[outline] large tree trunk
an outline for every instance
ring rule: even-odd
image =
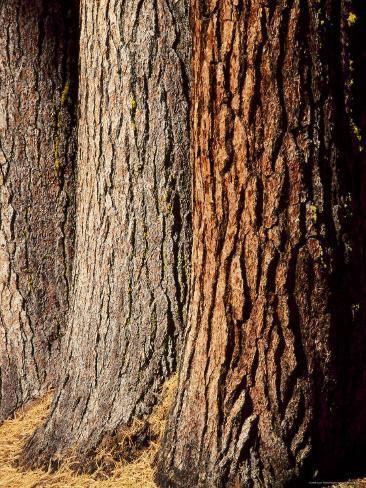
[[[345,49],[348,29],[353,20],[344,3],[337,0],[318,2],[287,0],[268,2],[231,0],[204,2],[194,0],[192,13],[194,30],[192,124],[193,166],[193,239],[192,300],[178,392],[158,462],[158,480],[163,487],[284,487],[303,478],[321,478],[336,475],[355,437],[347,437],[347,430],[354,419],[354,410],[348,407],[361,383],[365,393],[364,365],[354,357],[365,358],[365,295],[359,281],[365,278],[365,260],[360,250],[366,238],[357,234],[358,225],[366,228],[360,217],[360,157],[357,126],[350,120],[349,64]],[[359,405],[358,432],[365,434],[365,397]],[[350,368],[359,380],[350,383]]]
[[[49,419],[28,443],[24,463],[44,464],[56,453],[61,455],[71,445],[82,457],[97,446],[103,435],[130,421],[132,417],[148,414],[158,398],[161,385],[176,368],[186,314],[187,290],[191,244],[187,80],[186,67],[189,55],[187,1],[84,0],[81,4],[81,23],[79,92],[80,104],[75,263],[73,273],[73,295],[61,378]]]
[[[71,102],[76,94],[75,71],[77,64],[77,12],[74,1],[14,0],[0,2],[0,252],[0,422],[26,401],[40,394],[54,382],[59,364],[60,340],[65,330],[65,315],[68,308],[70,274],[73,250],[73,205],[74,193],[73,160],[75,152],[75,117]]]

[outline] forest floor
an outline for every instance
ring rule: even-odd
[[[0,488],[157,488],[153,481],[154,475],[153,462],[159,446],[159,441],[164,429],[165,420],[168,412],[176,385],[174,379],[166,385],[164,398],[161,404],[157,406],[148,420],[152,431],[156,437],[156,441],[151,443],[143,450],[139,451],[132,462],[120,461],[114,463],[114,467],[107,476],[103,471],[102,462],[101,468],[91,475],[78,475],[71,468],[71,463],[64,463],[57,472],[47,472],[40,470],[23,471],[16,465],[25,442],[34,431],[46,418],[51,402],[51,394],[41,400],[36,401],[17,412],[14,418],[6,421],[0,426]],[[366,488],[366,480],[357,480],[351,482],[338,484],[336,488]],[[141,428],[141,421],[131,425],[130,436]],[[104,460],[109,453],[103,452],[101,456]]]
[[[133,461],[114,461],[113,453],[102,451],[99,456],[102,461],[98,470],[91,475],[77,474],[71,469],[72,462],[65,462],[60,469],[54,472],[47,472],[40,470],[22,470],[18,465],[18,460],[25,442],[38,426],[45,420],[51,403],[52,395],[32,403],[25,408],[19,410],[13,418],[6,421],[0,426],[0,488],[153,488],[157,488],[153,481],[154,475],[153,461],[156,455],[168,412],[176,386],[176,381],[174,377],[165,386],[163,401],[157,406],[148,420],[150,430],[155,441],[149,443],[147,447],[135,453]],[[142,426],[144,422],[136,420],[126,434],[124,441],[128,442]],[[108,475],[104,473],[105,459],[110,460]],[[110,467],[113,462],[112,470]]]

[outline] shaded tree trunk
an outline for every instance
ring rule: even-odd
[[[73,161],[75,150],[75,118],[71,101],[76,95],[75,68],[77,64],[77,12],[73,1],[14,0],[0,2],[0,275],[0,422],[26,401],[40,394],[55,381],[59,365],[60,340],[65,330],[65,314],[68,308],[70,274],[73,251],[74,190]]]
[[[106,433],[110,434],[133,417],[148,414],[158,399],[161,385],[175,369],[186,315],[187,283],[191,242],[188,142],[187,62],[189,53],[187,2],[115,0],[85,1],[81,1],[81,29],[80,52],[78,162],[76,240],[72,303],[60,382],[48,420],[29,442],[24,457],[25,464],[46,464],[53,455],[62,455],[71,445],[83,457],[95,448]]]
[[[349,3],[330,0],[323,2],[292,1],[264,2],[222,1],[203,2],[194,0],[192,10],[194,34],[192,116],[193,210],[192,299],[186,343],[181,366],[178,392],[158,461],[158,481],[162,487],[270,487],[299,486],[301,479],[322,479],[337,475],[345,466],[347,451],[353,455],[355,444],[365,447],[365,417],[355,422],[354,397],[363,401],[355,408],[364,413],[365,377],[361,357],[365,357],[365,296],[364,291],[365,206],[360,197],[361,164],[365,162],[364,152],[359,152],[358,131],[350,110],[350,61],[345,48],[352,22]],[[358,430],[359,437],[347,433]]]

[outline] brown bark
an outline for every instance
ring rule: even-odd
[[[187,78],[186,66],[189,53],[187,7],[186,1],[84,0],[81,4],[79,111],[76,243],[73,277],[73,296],[61,378],[49,419],[28,443],[24,459],[25,464],[46,464],[53,455],[63,455],[72,446],[83,457],[97,446],[104,434],[110,434],[133,417],[148,414],[158,398],[161,385],[175,369],[185,320],[190,248],[190,213]]]
[[[69,289],[68,285],[73,251],[73,200],[74,196],[73,161],[75,152],[74,115],[72,100],[76,95],[75,67],[77,12],[73,1],[12,0],[0,2],[0,264],[0,422],[26,401],[40,394],[54,382],[59,364],[60,340],[65,330],[65,316],[68,306]]]
[[[365,245],[364,203],[360,202],[360,168],[365,159],[352,132],[347,48],[349,3],[332,0],[321,2],[290,0],[267,2],[232,0],[192,1],[193,42],[192,105],[193,212],[192,301],[176,399],[158,461],[158,482],[165,487],[270,487],[299,486],[302,479],[335,477],[345,466],[345,457],[360,440],[365,444],[365,417],[355,420],[353,398],[360,400],[356,408],[365,413],[365,382],[361,357],[365,355],[365,264],[362,251]],[[347,433],[358,429],[359,437]]]

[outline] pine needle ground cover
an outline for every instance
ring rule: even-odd
[[[144,448],[135,452],[133,460],[129,462],[124,459],[115,462],[116,457],[113,451],[103,450],[97,455],[101,465],[91,475],[81,474],[76,474],[72,467],[72,461],[64,462],[56,472],[47,472],[40,470],[22,471],[16,464],[26,440],[45,419],[48,413],[52,398],[51,394],[41,400],[34,402],[26,408],[19,410],[13,419],[5,421],[0,427],[0,488],[123,488],[157,488],[153,481],[154,473],[153,461],[158,450],[160,438],[164,429],[165,421],[176,387],[176,379],[172,378],[165,386],[163,401],[157,406],[148,420],[153,440]],[[120,445],[127,445],[145,422],[136,419],[120,441]],[[108,459],[113,466],[107,475],[104,468]]]
[[[72,467],[72,460],[64,462],[56,472],[47,472],[40,470],[23,471],[16,464],[25,442],[34,431],[45,419],[48,413],[52,398],[51,393],[42,399],[37,401],[18,411],[14,418],[6,421],[0,426],[0,488],[157,488],[153,481],[154,475],[154,469],[153,462],[159,446],[159,442],[164,429],[166,419],[176,387],[176,378],[172,378],[165,386],[163,401],[157,406],[148,420],[154,442],[150,442],[147,447],[136,451],[132,463],[122,459],[116,462],[115,453],[107,448],[101,450],[97,457],[97,465],[99,458],[100,466],[92,475],[76,474]],[[145,423],[136,419],[120,441],[120,447],[130,443]],[[366,481],[360,480],[337,485],[342,488],[366,488]],[[105,467],[109,459],[109,466],[113,465],[107,476],[105,473]]]

